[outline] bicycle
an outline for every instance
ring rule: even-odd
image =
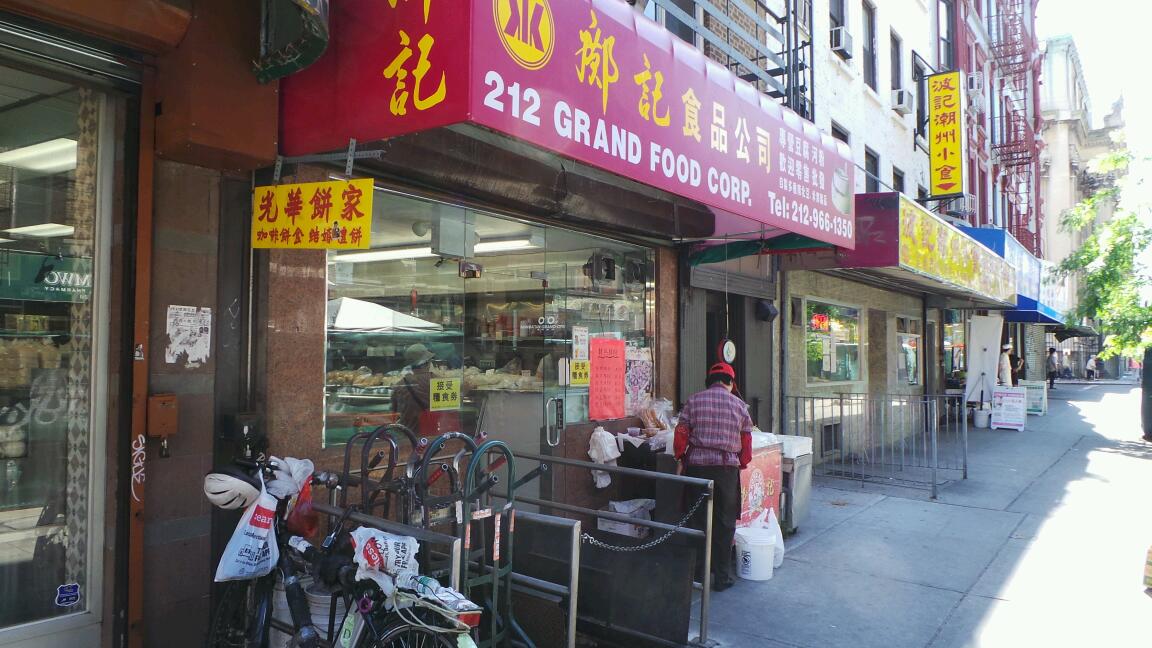
[[[463,648],[475,645],[469,634],[480,621],[481,609],[465,599],[453,609],[446,606],[439,584],[425,576],[411,577],[388,597],[371,581],[356,581],[356,568],[351,555],[351,534],[344,527],[354,507],[348,508],[318,548],[299,536],[291,535],[287,525],[291,496],[278,498],[273,521],[279,558],[272,572],[254,579],[228,582],[211,620],[206,645],[210,648],[268,648],[272,626],[290,632],[289,646],[304,648],[393,648],[423,646],[430,648]],[[234,466],[207,475],[205,492],[211,479],[216,490],[208,497],[221,508],[246,508],[259,495],[260,475],[269,480],[280,467],[273,461],[237,459]],[[310,572],[333,589],[333,603],[342,596],[347,612],[338,626],[335,605],[330,608],[327,632],[322,634],[313,622],[301,576]],[[283,582],[291,626],[273,620],[273,589],[278,574]],[[313,484],[334,488],[341,485],[340,476],[318,471],[310,477]]]

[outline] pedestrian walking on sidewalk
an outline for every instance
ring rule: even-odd
[[[677,459],[682,462],[684,476],[713,480],[712,551],[712,567],[715,591],[723,591],[734,583],[732,551],[736,523],[741,512],[740,470],[746,468],[751,459],[751,433],[753,426],[746,403],[733,393],[735,372],[728,363],[717,363],[710,368],[706,381],[706,389],[691,396],[683,407],[675,433],[674,452]],[[699,510],[692,524],[703,530],[705,509]],[[708,576],[701,573],[701,581]]]
[[[1093,381],[1095,378],[1097,366],[1097,359],[1095,355],[1091,355],[1087,361],[1085,366],[1086,378],[1089,381]]]
[[[1046,365],[1047,375],[1050,389],[1054,388],[1055,379],[1056,379],[1059,368],[1059,361],[1055,347],[1049,347]]]

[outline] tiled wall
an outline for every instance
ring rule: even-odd
[[[170,363],[164,358],[168,340],[165,323],[169,305],[212,307],[216,322],[220,311],[216,302],[220,175],[216,172],[171,162],[160,162],[156,165],[154,255],[152,283],[150,393],[176,393],[180,410],[179,431],[169,442],[171,457],[160,458],[156,441],[151,442],[148,453],[144,529],[146,645],[173,648],[202,646],[208,612],[212,572],[210,544],[210,509],[199,484],[211,466],[213,452],[215,357],[195,367],[182,361]]]
[[[920,386],[898,385],[896,379],[896,366],[892,357],[895,347],[895,319],[897,315],[919,317],[921,312],[921,300],[917,297],[886,290],[836,277],[808,271],[790,271],[788,279],[789,297],[809,297],[858,308],[861,312],[861,344],[865,346],[862,356],[868,359],[862,373],[868,379],[859,383],[842,383],[834,385],[807,384],[805,358],[805,327],[788,325],[788,395],[819,395],[844,392],[895,393],[924,393]],[[879,317],[885,317],[885,324],[873,323]]]

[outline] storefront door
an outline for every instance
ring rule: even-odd
[[[108,398],[104,376],[107,332],[107,248],[115,141],[111,130],[117,103],[99,90],[20,64],[8,65],[0,58],[0,646],[98,645],[101,608],[104,533],[105,417]]]

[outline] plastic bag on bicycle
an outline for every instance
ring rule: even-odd
[[[354,559],[358,567],[356,576],[356,580],[373,580],[389,598],[395,588],[395,576],[405,572],[419,572],[419,567],[416,557],[419,547],[418,541],[411,537],[391,534],[379,530],[366,527],[360,527],[350,532],[354,549]]]
[[[257,578],[268,574],[276,564],[279,558],[279,550],[275,536],[276,499],[266,490],[261,476],[261,491],[259,496],[245,511],[222,555],[215,576],[215,581],[242,580]]]

